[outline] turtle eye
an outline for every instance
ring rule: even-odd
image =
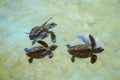
[[[49,24],[52,26],[56,26],[58,24],[54,23]]]
[[[50,23],[49,25],[48,23],[49,28],[53,28],[58,24],[54,23]]]
[[[99,51],[103,51],[104,49],[100,47],[96,49]]]
[[[90,49],[87,49],[88,52]]]

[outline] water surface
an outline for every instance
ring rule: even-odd
[[[118,0],[28,0],[1,0],[0,3],[0,70],[1,68],[0,75],[0,80],[119,80],[120,78],[120,49],[119,51],[120,45],[120,9],[120,1]],[[43,59],[38,60],[34,60],[32,64],[27,63],[28,57],[25,55],[24,48],[27,47],[29,48],[32,47],[31,42],[28,37],[29,36],[23,32],[28,32],[35,26],[40,25],[46,21],[46,20],[53,15],[53,19],[49,22],[55,22],[59,25],[55,28],[50,31],[54,31],[57,37],[57,43],[55,43],[59,46],[54,53],[54,57],[50,60],[47,56]],[[80,33],[91,34],[94,36],[96,36],[103,42],[105,51],[100,54],[96,55],[98,56],[97,62],[95,64],[91,64],[90,62],[90,58],[86,59],[76,59],[75,64],[70,61],[71,57],[72,56],[68,54],[67,49],[65,45],[68,44],[74,45],[83,43],[81,41],[75,37],[75,35]],[[49,37],[44,40],[50,45],[54,44],[51,41],[50,37]],[[40,44],[36,44],[34,45],[38,45]]]

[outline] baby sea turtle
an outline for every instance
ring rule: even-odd
[[[58,25],[55,23],[51,23],[47,24],[47,23],[51,18],[52,20],[52,17],[48,19],[45,23],[40,26],[37,26],[31,29],[30,33],[26,33],[29,34],[30,41],[31,40],[33,40],[32,43],[33,46],[36,42],[45,38],[48,37],[49,33],[51,36],[52,42],[55,43],[56,41],[56,36],[53,31],[49,31],[49,29],[53,28]]]
[[[81,39],[82,39],[83,42],[87,44],[83,44],[72,46],[68,45],[70,44],[66,45],[68,49],[68,51],[72,56],[71,61],[74,62],[75,61],[75,57],[78,58],[86,58],[91,57],[91,62],[92,64],[96,62],[97,58],[96,54],[99,53],[100,53],[105,50],[102,48],[103,47],[99,45],[101,44],[103,43],[101,43],[96,39],[94,39],[92,35],[89,35],[89,37],[87,41],[87,36],[82,34],[80,34],[76,36]]]
[[[53,55],[52,51],[54,51],[57,47],[57,45],[48,46],[45,42],[41,41],[38,41],[38,43],[39,43],[44,46],[36,46],[32,48],[28,49],[30,48],[26,48],[24,49],[25,51],[27,56],[30,57],[28,60],[29,63],[32,63],[33,59],[38,59],[43,58],[48,55],[50,59],[54,56]]]

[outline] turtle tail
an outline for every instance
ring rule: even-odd
[[[67,48],[71,48],[71,45],[67,44],[66,46]]]

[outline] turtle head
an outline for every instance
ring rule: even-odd
[[[71,48],[71,45],[67,44],[66,46],[67,48]]]
[[[57,47],[57,45],[53,45],[48,48],[52,51],[54,51]]]
[[[96,47],[98,48],[94,48],[93,51],[95,53],[100,53],[104,51],[105,50],[101,47]]]
[[[28,48],[24,48],[24,51],[27,52],[30,50]]]
[[[53,28],[58,25],[55,23],[51,23],[47,25],[49,29]]]
[[[31,50],[27,48],[24,48],[24,50],[26,53],[27,56],[29,54],[27,53]]]

